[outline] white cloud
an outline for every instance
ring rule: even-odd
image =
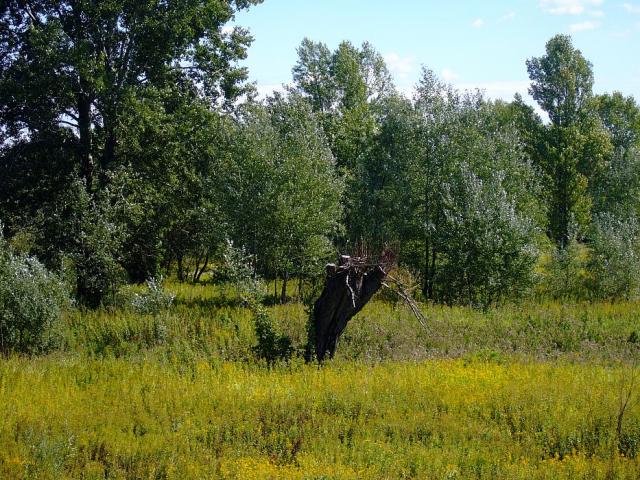
[[[475,28],[481,28],[484,24],[485,23],[483,19],[479,18],[477,18],[470,24]]]
[[[588,14],[593,17],[600,18],[604,17],[604,12],[600,10],[591,10],[593,11],[589,11]]]
[[[603,2],[603,0],[540,0],[540,6],[545,12],[556,15],[578,15],[588,13],[590,8],[600,6]]]
[[[510,21],[516,18],[516,13],[513,11],[511,11],[499,18],[501,19],[498,20],[503,21]]]
[[[598,22],[588,21],[572,24],[569,27],[569,32],[574,33],[591,30],[596,28],[600,25],[599,24]]]
[[[458,79],[459,75],[455,72],[452,70],[448,68],[444,68],[441,72],[441,77],[447,82],[452,82]]]
[[[222,27],[221,32],[223,34],[229,34],[233,32],[234,28],[235,27],[230,25],[226,25]]]
[[[415,70],[414,57],[403,57],[395,52],[391,52],[384,55],[384,59],[391,73],[399,80],[406,80]]]
[[[629,3],[624,3],[623,6],[624,9],[628,12],[636,14],[640,14],[640,5],[637,5]]]

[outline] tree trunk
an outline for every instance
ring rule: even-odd
[[[105,146],[103,158],[103,168],[108,168],[113,163],[115,156],[116,138],[113,126],[110,125],[108,126],[105,125],[106,135],[105,142]]]
[[[207,250],[202,266],[199,270],[194,280],[194,283],[199,282],[202,275],[206,268],[207,268],[209,260],[209,253]]]
[[[185,278],[184,273],[183,256],[184,255],[181,254],[177,255],[177,265],[178,270],[177,272],[179,282],[183,282]]]
[[[275,275],[274,280],[274,305],[277,301],[278,297],[277,278],[277,275]]]
[[[78,120],[81,166],[81,174],[85,182],[87,191],[91,191],[93,186],[93,178],[94,164],[92,154],[92,137],[91,114],[91,100],[86,93],[80,93],[78,100]]]
[[[285,304],[287,301],[287,291],[288,277],[288,273],[289,272],[285,271],[283,276],[283,280],[281,292],[280,301],[281,304]]]
[[[315,303],[312,315],[307,356],[310,360],[312,348],[318,361],[323,361],[328,353],[330,358],[334,356],[338,340],[350,319],[359,312],[379,289],[386,275],[383,265],[352,264],[350,257],[343,256],[338,267],[333,264],[327,265],[327,276],[325,286],[321,295]]]

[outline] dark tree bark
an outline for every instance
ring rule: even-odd
[[[288,277],[288,273],[289,272],[285,271],[283,277],[283,281],[281,291],[280,299],[280,303],[283,304],[287,303],[287,295]]]
[[[316,357],[319,361],[323,361],[328,353],[330,358],[333,358],[338,340],[349,320],[359,312],[380,288],[386,275],[384,264],[370,265],[354,262],[348,256],[342,256],[339,267],[332,264],[327,265],[327,276],[325,286],[319,298],[315,303],[311,319],[309,345],[309,350],[313,349]],[[309,358],[312,352],[308,351]]]
[[[78,100],[78,127],[80,139],[81,172],[86,184],[87,191],[91,191],[93,184],[93,172],[94,168],[92,154],[92,138],[91,115],[91,100],[87,95],[81,94]]]

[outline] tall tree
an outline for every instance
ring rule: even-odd
[[[108,2],[94,2],[86,0],[10,0],[2,3],[0,14],[0,128],[10,142],[21,138],[36,139],[62,128],[69,129],[77,139],[77,151],[81,174],[89,190],[93,187],[96,163],[105,168],[112,162],[118,141],[117,128],[123,104],[129,96],[136,96],[145,88],[180,84],[196,90],[211,101],[229,105],[244,91],[245,69],[237,67],[236,60],[244,58],[251,39],[245,29],[237,28],[226,34],[222,27],[239,11],[260,0],[200,0],[177,2],[119,0]]]
[[[395,89],[383,58],[367,41],[359,48],[346,41],[340,43],[332,53],[326,45],[305,39],[298,50],[299,59],[293,69],[294,92],[307,99],[320,115],[321,123],[338,166],[347,183],[346,192],[355,192],[361,185],[361,181],[354,176],[367,169],[380,116],[384,115],[382,105],[387,98],[394,94]],[[341,240],[342,244],[367,242],[371,239],[359,237],[362,217],[371,218],[367,211],[360,210],[354,195],[347,195],[343,199],[347,237]]]
[[[611,136],[613,147],[617,150],[628,150],[634,148],[640,148],[640,107],[632,96],[625,97],[619,92],[614,92],[611,94],[595,95],[594,100],[595,108],[606,129],[608,130]]]
[[[420,264],[423,275],[423,291],[426,298],[451,302],[464,301],[475,304],[490,303],[507,294],[512,286],[526,284],[531,265],[530,238],[535,229],[540,209],[536,200],[538,188],[533,169],[523,150],[514,125],[510,122],[504,125],[497,121],[496,107],[477,93],[461,93],[440,81],[431,71],[425,69],[416,92],[416,107],[419,119],[417,140],[419,147],[407,185],[415,200],[414,231],[420,235],[414,238],[422,243],[423,258]]]
[[[544,111],[548,114],[552,124],[560,127],[573,125],[588,103],[592,96],[593,77],[592,64],[583,57],[581,52],[574,48],[570,37],[566,35],[556,35],[547,42],[545,55],[527,60],[526,64],[531,82],[530,93]]]
[[[545,133],[546,154],[538,158],[539,164],[546,175],[550,203],[548,224],[550,236],[562,247],[567,246],[573,225],[579,232],[584,230],[590,220],[592,200],[597,179],[603,170],[612,148],[605,130],[591,107],[593,77],[592,66],[573,45],[569,36],[557,35],[547,42],[545,55],[526,61],[531,82],[530,93],[540,106],[549,116],[551,122]]]
[[[337,235],[342,215],[340,202],[343,184],[336,171],[334,158],[328,146],[318,119],[307,102],[298,96],[294,95],[287,99],[279,96],[269,99],[266,106],[254,105],[247,107],[240,118],[230,165],[226,168],[224,206],[230,226],[230,233],[235,245],[243,246],[257,261],[257,271],[272,278],[279,276],[283,279],[281,298],[285,300],[287,296],[287,281],[293,276],[300,276],[322,268],[322,262],[331,256],[332,247],[331,242]]]

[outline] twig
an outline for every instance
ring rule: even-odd
[[[415,301],[398,280],[391,276],[387,274],[387,278],[392,281],[396,288],[391,288],[387,283],[383,282],[382,285],[389,289],[401,298],[410,308],[415,317],[416,317],[423,328],[429,333],[431,333],[431,330],[427,324],[427,320],[426,318]]]

